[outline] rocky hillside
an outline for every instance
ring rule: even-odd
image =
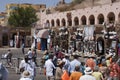
[[[93,7],[91,6],[96,6],[100,5],[113,3],[119,1],[120,1],[120,0],[72,0],[72,2],[68,4],[62,4],[58,5],[55,7],[53,7],[55,8],[51,10],[54,10],[51,12],[57,11],[61,12],[73,10],[82,8],[91,7],[89,6]],[[78,1],[78,2],[77,3],[77,1]]]

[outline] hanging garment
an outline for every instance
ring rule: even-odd
[[[103,49],[102,46],[102,42],[98,42],[98,47],[99,53],[101,53]]]

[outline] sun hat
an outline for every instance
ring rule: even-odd
[[[69,57],[69,54],[65,53],[65,56]]]
[[[79,56],[78,52],[75,52],[71,55],[75,56]]]
[[[22,73],[22,77],[27,78],[29,78],[31,75],[29,71],[25,71]]]
[[[105,58],[107,59],[113,56],[110,54],[108,54],[108,56],[107,54]]]
[[[87,74],[88,75],[93,73],[92,69],[90,67],[86,67],[84,71],[86,75]]]

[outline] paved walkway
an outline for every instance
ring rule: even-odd
[[[11,51],[13,54],[13,58],[19,58],[24,56],[22,53],[22,52],[21,48],[4,48],[0,48],[0,60],[2,56],[2,54],[5,54],[6,53],[8,49],[11,49]],[[7,80],[19,80],[21,75],[16,73],[16,69],[14,68],[7,67],[7,68],[9,71],[9,79]],[[44,76],[43,74],[43,69],[39,68],[37,68],[37,74],[35,80],[46,80],[45,74]],[[38,56],[39,59],[40,57],[41,59],[42,55],[43,52],[39,50],[37,50]],[[25,48],[25,52],[26,54],[29,48]],[[38,65],[40,63],[39,61]],[[0,61],[2,61],[1,59]],[[15,61],[15,60],[14,59],[14,61]],[[5,61],[4,60],[4,62],[5,62]]]

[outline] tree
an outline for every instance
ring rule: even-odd
[[[33,23],[37,22],[38,20],[35,9],[34,9],[30,6],[25,8],[21,7],[18,7],[10,13],[10,17],[8,19],[8,23],[10,26],[19,27],[31,27]]]

